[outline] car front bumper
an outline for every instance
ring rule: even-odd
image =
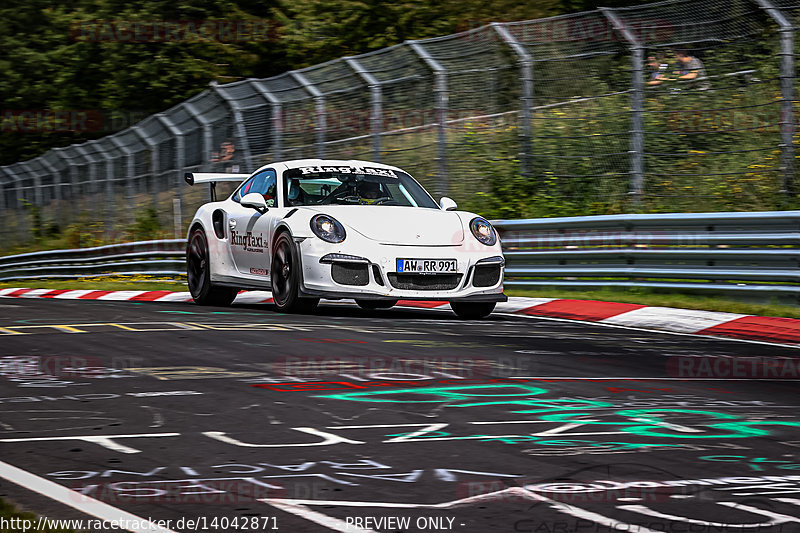
[[[338,298],[348,298],[370,300],[409,300],[499,302],[508,301],[503,292],[503,279],[504,263],[500,246],[475,245],[471,250],[461,246],[409,246],[377,243],[373,241],[361,240],[357,246],[332,244],[310,237],[297,243],[303,271],[301,293],[303,297]],[[411,259],[456,259],[458,272],[442,274],[406,274],[397,272],[397,262],[398,258]],[[475,286],[477,266],[483,269],[494,267],[498,270],[497,281],[487,286]],[[342,283],[341,274],[337,282],[334,270],[338,266],[349,272],[358,272],[357,283]],[[426,288],[418,287],[419,282]]]

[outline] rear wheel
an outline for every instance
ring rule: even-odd
[[[496,306],[496,302],[450,302],[451,307],[457,316],[462,319],[479,319],[484,318],[490,315]]]
[[[215,286],[211,283],[210,274],[210,257],[208,243],[203,229],[197,228],[191,234],[187,246],[186,256],[187,268],[187,280],[190,292],[195,302],[200,305],[229,306],[233,301],[238,293],[237,289],[225,287]]]
[[[363,309],[368,310],[373,310],[388,309],[392,307],[397,304],[398,300],[374,300],[356,299],[357,305]]]
[[[288,233],[282,233],[278,238],[275,244],[271,267],[271,278],[273,301],[280,312],[310,312],[314,310],[319,302],[319,298],[303,298],[299,296],[299,291],[301,276],[301,268],[297,250]]]

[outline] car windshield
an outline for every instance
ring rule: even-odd
[[[422,186],[406,173],[395,170],[371,167],[327,166],[311,166],[289,169],[284,172],[284,189],[286,195],[285,202],[287,206],[320,205],[376,205],[438,208],[437,204]]]

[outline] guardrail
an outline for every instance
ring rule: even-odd
[[[643,287],[720,292],[744,291],[800,295],[800,211],[776,212],[659,214],[645,214],[492,221],[501,235],[507,262],[505,286],[514,288],[547,286],[596,288],[608,286]],[[181,275],[185,273],[184,240],[173,239],[118,244],[84,249],[47,251],[0,257],[0,281],[46,278],[68,278],[140,274]]]
[[[88,248],[44,251],[0,257],[0,281],[49,278],[68,278],[93,277],[111,275],[134,275],[141,274],[173,276],[185,274],[185,239],[169,239],[124,243]]]
[[[501,235],[507,264],[505,286],[514,288],[548,286],[593,288],[611,286],[701,290],[715,292],[756,291],[800,295],[800,211],[774,212],[659,214],[644,214],[492,221]]]

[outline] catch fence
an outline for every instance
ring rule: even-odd
[[[209,198],[203,190],[186,188],[181,176],[188,171],[248,172],[275,160],[314,157],[373,160],[404,167],[434,193],[455,197],[460,206],[498,219],[642,212],[767,211],[797,206],[795,98],[798,0],[669,0],[635,7],[599,10],[530,21],[495,23],[445,37],[415,41],[270,77],[214,85],[188,100],[105,138],[52,150],[32,160],[0,167],[0,221],[4,248],[29,241],[39,234],[64,230],[68,225],[93,226],[109,235],[124,235],[150,206],[170,233],[181,234],[195,209]],[[701,60],[705,68],[697,79],[650,83],[659,73],[675,79],[676,49]]]

